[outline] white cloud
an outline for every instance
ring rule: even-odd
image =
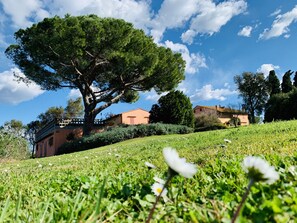
[[[24,76],[18,68],[12,68],[11,70],[0,73],[0,103],[14,104],[15,105],[21,103],[21,102],[30,100],[36,97],[44,92],[37,84],[33,83],[31,83],[28,85],[22,82],[18,82],[15,80],[14,73],[16,73],[20,76]]]
[[[281,9],[277,9],[272,13],[269,15],[273,17],[279,15],[281,13]]]
[[[270,71],[273,70],[279,70],[280,68],[280,66],[271,64],[263,64],[260,66],[261,67],[257,69],[257,72],[262,73],[263,73],[266,78],[268,76]]]
[[[266,40],[274,37],[278,37],[282,35],[285,35],[285,38],[288,38],[289,26],[293,23],[297,21],[297,4],[292,10],[288,12],[283,14],[279,14],[273,22],[273,23],[270,29],[266,29],[260,34],[259,39],[263,39]]]
[[[75,99],[82,96],[79,90],[77,89],[71,89],[67,97],[70,99]]]
[[[254,29],[250,26],[246,26],[242,28],[238,33],[239,36],[250,37],[251,35],[252,29]]]
[[[24,28],[30,26],[33,22],[37,22],[46,17],[50,17],[56,15],[63,16],[68,13],[72,15],[78,15],[95,14],[101,17],[109,17],[120,18],[132,23],[138,28],[146,29],[149,23],[151,18],[150,5],[148,0],[139,0],[141,1],[133,0],[85,0],[81,1],[75,0],[26,0],[22,1],[18,0],[2,0],[3,8],[5,13],[11,16],[12,21],[15,26]]]
[[[79,14],[88,14],[92,13],[102,17],[109,17],[120,18],[125,20],[134,24],[136,28],[141,28],[146,30],[147,26],[150,22],[151,17],[150,6],[149,1],[145,0],[107,0],[109,1],[103,0],[88,0],[85,4],[83,10],[78,11]],[[86,1],[77,1],[78,6],[75,8],[79,9],[82,7],[78,4],[82,4]],[[68,0],[66,11],[69,4],[73,4],[73,0]],[[64,0],[60,0],[58,1],[64,2]]]
[[[175,52],[180,52],[183,58],[186,62],[186,73],[188,73],[193,74],[198,72],[199,70],[199,68],[207,68],[205,56],[198,53],[190,53],[189,50],[186,45],[178,43],[174,43],[171,41],[166,40],[165,42],[165,46],[169,48]]]
[[[32,24],[29,20],[29,17],[33,15],[41,8],[41,1],[39,0],[28,0],[24,1],[14,0],[2,0],[3,9],[6,14],[10,15],[13,22],[15,26],[20,27],[26,27]]]
[[[67,98],[71,99],[75,99],[79,97],[82,97],[82,95],[80,91],[78,90],[80,89],[71,89],[67,97]],[[100,89],[94,85],[92,83],[91,88],[94,92],[99,91],[100,91]]]
[[[230,20],[235,16],[245,12],[247,7],[247,3],[243,0],[235,0],[225,1],[220,3],[216,5],[213,1],[209,0],[205,0],[201,1],[198,1],[198,15],[192,19],[190,27],[186,32],[182,34],[182,41],[191,44],[195,35],[202,34],[206,34],[211,35],[215,33],[220,31],[220,28],[226,24]]]
[[[227,99],[227,96],[237,94],[237,91],[233,90],[228,89],[230,88],[220,89],[213,89],[213,87],[211,84],[207,84],[200,89],[197,89],[195,93],[196,94],[191,95],[190,98],[192,101],[205,100],[210,100],[215,99],[221,101],[223,101]]]
[[[163,96],[167,94],[169,92],[164,92],[160,94],[159,94],[154,90],[152,89],[151,91],[143,93],[143,94],[145,98],[145,100],[151,101],[153,102],[157,102],[161,96]]]
[[[156,42],[158,42],[162,39],[163,33],[164,33],[166,29],[181,27],[197,12],[198,6],[198,0],[164,0],[162,4],[158,13],[152,21],[152,29],[151,34]]]

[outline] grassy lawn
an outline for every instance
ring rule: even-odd
[[[185,157],[190,162],[197,164],[199,172],[191,179],[187,179],[180,176],[175,177],[169,186],[168,201],[161,200],[158,204],[152,222],[229,222],[247,186],[248,180],[241,166],[243,158],[247,155],[258,155],[265,159],[276,168],[280,175],[280,180],[271,185],[257,183],[252,189],[243,209],[239,222],[294,222],[297,217],[297,163],[297,121],[289,121],[223,130],[180,135],[155,136],[130,140],[112,145],[77,153],[33,160],[4,162],[0,164],[1,181],[0,190],[0,222],[144,222],[155,199],[150,187],[154,182],[154,175],[165,179],[167,172],[167,167],[162,154],[163,147],[172,147],[176,149],[181,157]],[[146,160],[155,165],[157,169],[148,170],[145,164]],[[230,139],[232,143],[226,143],[223,139]]]

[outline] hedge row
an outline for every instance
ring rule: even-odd
[[[178,134],[182,134],[193,133],[194,129],[186,126],[180,125],[166,124],[157,123],[153,124],[143,125],[139,125],[124,127],[116,127],[102,133],[98,133],[69,142],[65,143],[58,149],[57,154],[62,154],[76,152],[103,146],[108,145],[130,139],[135,138],[149,136],[157,135]]]
[[[209,126],[199,127],[195,128],[195,132],[209,131],[214,130],[227,129],[228,127],[223,124],[216,124]]]

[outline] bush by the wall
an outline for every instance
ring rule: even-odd
[[[212,112],[208,112],[210,113],[202,114],[200,115],[195,117],[195,132],[200,131],[206,131],[211,130],[222,129],[226,128],[226,126],[222,124],[220,120],[218,118],[217,114]]]
[[[151,136],[155,135],[178,134],[182,134],[193,133],[194,129],[186,126],[180,125],[166,124],[156,123],[154,124],[143,125],[139,125],[124,127],[116,127],[104,132],[98,133],[63,144],[60,148],[58,148],[57,154],[61,154],[75,152],[85,150],[102,146],[108,145],[130,139],[140,137]]]
[[[29,158],[30,154],[28,148],[28,144],[27,140],[21,137],[18,137],[12,134],[5,131],[0,131],[0,159],[25,159]]]
[[[223,129],[227,129],[228,127],[223,124],[214,124],[214,125],[202,127],[195,128],[195,132],[207,131],[216,130]]]

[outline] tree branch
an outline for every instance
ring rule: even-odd
[[[123,95],[125,91],[123,89],[120,93],[108,102],[102,105],[94,110],[94,114],[97,115],[97,114],[111,105],[119,101],[120,99]]]

